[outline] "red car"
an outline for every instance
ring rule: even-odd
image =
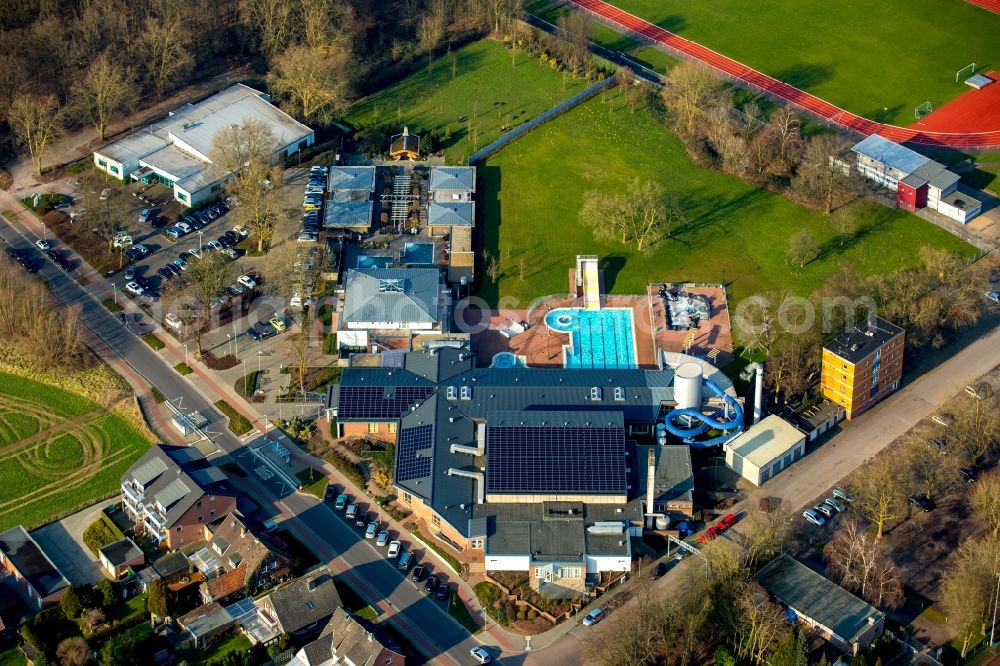
[[[734,514],[730,513],[721,519],[718,524],[721,530],[723,531],[730,528],[738,522],[738,517]]]
[[[714,525],[707,528],[703,534],[699,538],[699,542],[706,543],[716,538],[721,531],[717,525]]]

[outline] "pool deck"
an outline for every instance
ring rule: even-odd
[[[507,310],[490,312],[487,329],[471,335],[473,349],[477,355],[477,364],[482,367],[489,366],[495,353],[510,352],[523,357],[528,365],[534,367],[563,367],[563,346],[569,344],[571,334],[553,331],[544,322],[545,315],[552,310],[562,308],[583,308],[583,299],[567,297],[549,299],[531,310]],[[657,351],[681,352],[689,331],[673,331],[668,328],[665,310],[657,294],[659,285],[650,285],[646,295],[610,295],[602,297],[602,308],[631,308],[638,367],[646,369],[657,368]],[[727,300],[724,287],[718,286],[700,286],[680,284],[684,291],[705,295],[711,307],[711,317],[699,326],[689,353],[704,358],[714,349],[719,351],[712,364],[721,369],[733,359],[733,348]],[[520,321],[529,324],[524,332],[508,338],[499,331]]]

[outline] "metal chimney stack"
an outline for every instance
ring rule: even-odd
[[[655,467],[656,465],[656,457],[655,448],[651,447],[648,453],[647,472],[646,514],[654,514]]]
[[[756,364],[756,374],[755,395],[753,417],[753,424],[757,424],[762,417],[763,376],[763,364]]]

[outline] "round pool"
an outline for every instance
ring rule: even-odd
[[[522,365],[520,361],[516,355],[510,352],[500,352],[495,354],[491,362],[491,368],[508,369],[519,367]]]
[[[544,319],[545,323],[550,329],[558,331],[569,331],[573,329],[576,323],[576,318],[575,313],[568,309],[556,309],[547,313]]]

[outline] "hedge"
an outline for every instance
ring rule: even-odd
[[[449,564],[457,573],[462,573],[464,569],[464,565],[454,556],[446,551],[431,538],[424,537],[420,532],[416,525],[412,525],[409,531],[419,538],[430,548]]]
[[[111,520],[102,512],[100,517],[87,527],[83,534],[83,538],[84,542],[96,556],[101,548],[120,539],[125,538],[123,534]]]
[[[142,338],[153,350],[157,351],[162,350],[167,345],[155,335],[151,333],[149,333],[142,336]]]
[[[365,486],[365,481],[363,473],[357,464],[351,461],[335,450],[330,449],[326,453],[323,458],[357,485],[363,489]]]
[[[224,415],[228,417],[228,427],[232,433],[238,436],[242,436],[254,429],[249,420],[241,414],[225,400],[217,400],[214,404]]]

